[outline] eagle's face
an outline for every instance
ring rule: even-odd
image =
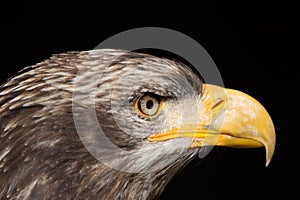
[[[106,63],[93,78],[88,76],[94,86],[94,97],[89,99],[91,91],[86,92],[89,100],[86,107],[90,109],[94,107],[101,130],[90,124],[90,117],[83,129],[85,133],[89,130],[91,138],[81,137],[88,150],[101,161],[108,166],[122,171],[137,172],[146,172],[163,169],[172,165],[184,164],[201,150],[205,150],[205,147],[214,145],[240,147],[255,147],[266,146],[268,163],[273,151],[271,138],[274,132],[272,122],[263,107],[254,100],[243,93],[231,90],[226,90],[220,87],[204,84],[198,75],[184,64],[166,59],[135,53],[122,52],[116,56],[112,56],[110,62]],[[101,131],[109,140],[109,147],[105,144],[100,144],[94,141],[104,141],[103,138],[96,138]],[[256,115],[263,118],[259,125],[253,124],[251,122],[257,120]],[[83,79],[86,75],[91,73],[84,71],[79,80]],[[264,132],[262,136],[258,133],[261,126]]]

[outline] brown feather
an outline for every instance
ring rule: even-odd
[[[102,163],[89,153],[78,136],[72,115],[73,91],[78,90],[84,94],[92,91],[93,84],[100,88],[96,96],[97,101],[102,102],[96,104],[97,116],[104,131],[115,145],[137,154],[146,143],[145,138],[137,138],[124,134],[116,125],[109,107],[110,85],[124,73],[138,66],[142,66],[140,73],[147,73],[147,66],[158,66],[151,72],[159,74],[167,73],[166,75],[170,80],[183,76],[189,80],[194,88],[201,88],[199,78],[186,67],[180,63],[143,54],[132,53],[119,50],[96,50],[84,52],[72,52],[55,55],[49,59],[27,68],[1,86],[0,99],[0,199],[54,199],[58,198],[69,199],[152,199],[158,196],[172,177],[188,162],[195,156],[198,150],[184,150],[179,159],[159,170],[142,173],[129,173],[110,168]],[[172,90],[164,87],[163,83],[153,81],[152,85],[140,85],[139,90],[144,91],[156,92],[162,95],[173,95]],[[120,88],[128,88],[137,81],[132,75],[131,79],[126,82],[122,83],[116,95],[123,96],[129,93]],[[72,88],[79,69],[85,71],[81,81],[83,88]],[[103,71],[101,82],[97,83],[94,75],[99,70]],[[81,101],[73,103],[81,107],[88,99],[83,95]],[[164,163],[164,159],[157,156],[156,160]],[[136,122],[143,123],[143,119],[137,118]],[[127,100],[132,100],[134,96],[129,96]],[[109,63],[106,69],[102,67]],[[144,128],[141,123],[140,129]],[[142,79],[145,75],[141,77],[137,74]]]

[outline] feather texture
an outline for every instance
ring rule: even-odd
[[[49,59],[35,65],[26,68],[0,87],[0,199],[54,199],[58,198],[69,199],[152,199],[158,196],[172,177],[197,154],[198,150],[180,149],[179,140],[170,142],[160,149],[160,144],[151,144],[145,139],[157,125],[167,126],[163,117],[152,120],[143,119],[127,106],[140,94],[146,92],[152,92],[167,98],[178,95],[184,96],[188,93],[183,78],[190,84],[197,94],[201,94],[201,81],[189,68],[180,63],[173,61],[148,55],[116,50],[107,49],[81,52],[72,52],[55,55]],[[74,122],[73,115],[83,113],[75,113],[71,106],[88,107],[92,97],[95,98],[96,113],[100,124],[107,136],[115,145],[142,160],[141,164],[130,163],[127,167],[145,168],[165,162],[174,154],[181,154],[177,159],[154,171],[139,173],[131,173],[118,170],[107,166],[93,156],[86,148],[78,135]],[[128,130],[122,128],[122,124],[127,124],[131,121],[133,134],[125,134]],[[116,99],[126,99],[122,102],[116,102],[119,110],[115,113],[112,107]],[[109,155],[114,162],[119,156]],[[79,87],[74,87],[75,81],[80,83]],[[74,99],[74,91],[78,93],[78,98]],[[177,152],[170,148],[178,146]],[[108,150],[97,149],[102,153]],[[89,119],[90,115],[83,118]],[[82,72],[81,76],[77,75]]]

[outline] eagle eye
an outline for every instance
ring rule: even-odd
[[[160,97],[154,94],[146,93],[147,94],[143,94],[136,102],[134,107],[141,115],[147,117],[151,117],[157,115],[161,109],[162,105],[162,101]]]

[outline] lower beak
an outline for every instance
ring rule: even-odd
[[[192,148],[195,148],[203,146],[223,146],[247,148],[265,147],[266,151],[266,165],[268,165],[274,153],[276,137],[273,123],[268,113],[260,103],[248,95],[239,91],[230,89],[225,89],[221,87],[207,84],[203,84],[202,101],[203,105],[206,105],[204,109],[199,105],[202,109],[199,108],[202,116],[205,115],[211,115],[211,120],[208,122],[202,122],[199,124],[185,124],[179,127],[160,133],[149,136],[148,140],[152,142],[158,142],[181,137],[193,138]]]

